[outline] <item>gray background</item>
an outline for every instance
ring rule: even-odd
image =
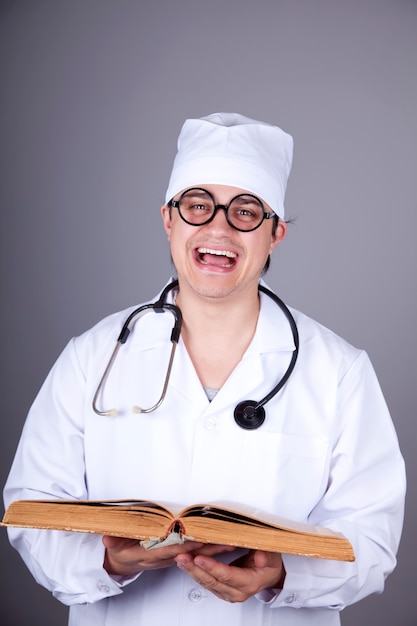
[[[180,126],[185,118],[232,110],[282,126],[295,137],[295,158],[286,204],[289,217],[298,218],[274,258],[267,282],[291,305],[301,309],[370,353],[391,410],[408,465],[409,489],[406,524],[396,572],[389,578],[384,595],[372,597],[343,612],[344,626],[411,626],[417,624],[415,563],[416,559],[415,411],[416,401],[416,220],[417,4],[414,0],[154,0],[150,1],[118,0],[0,0],[1,149],[2,402],[1,479],[4,484],[28,407],[57,355],[71,336],[78,334],[109,313],[153,296],[171,272],[169,253],[159,216]],[[1,623],[7,626],[65,624],[67,611],[33,581],[15,552],[8,546],[4,530],[1,534]]]

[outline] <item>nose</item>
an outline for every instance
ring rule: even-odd
[[[227,211],[228,207],[225,205],[219,204],[214,207],[214,215],[211,221],[208,225],[213,224],[211,225],[218,226],[232,228],[228,221],[227,216]]]

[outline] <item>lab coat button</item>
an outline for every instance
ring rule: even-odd
[[[294,593],[289,595],[285,598],[285,602],[289,604],[293,603],[294,602],[296,598],[296,593],[295,595]]]
[[[188,597],[191,602],[199,602],[203,597],[203,595],[200,589],[196,588],[194,588],[189,592]]]
[[[110,587],[105,583],[101,581],[99,581],[97,586],[98,586],[99,591],[100,591],[103,593],[108,594],[110,591]]]
[[[206,420],[206,424],[205,424],[207,429],[211,430],[216,428],[217,424],[216,420],[212,418],[210,418]]]

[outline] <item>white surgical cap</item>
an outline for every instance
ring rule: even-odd
[[[292,162],[293,140],[291,136],[276,126],[251,119],[236,113],[215,113],[202,118],[185,120],[178,139],[178,151],[174,161],[165,201],[169,201],[179,192],[189,187],[207,184],[215,184],[233,186],[243,189],[259,197],[268,204],[280,218],[284,218],[284,197]]]

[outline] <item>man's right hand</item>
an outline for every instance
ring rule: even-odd
[[[133,576],[143,571],[150,569],[157,569],[169,567],[175,563],[175,557],[181,554],[188,553],[199,554],[207,556],[214,556],[218,554],[231,551],[236,549],[230,546],[206,544],[199,542],[187,541],[182,544],[175,544],[149,550],[141,546],[137,540],[123,538],[110,536],[103,536],[102,540],[106,550],[103,567],[111,575]]]

